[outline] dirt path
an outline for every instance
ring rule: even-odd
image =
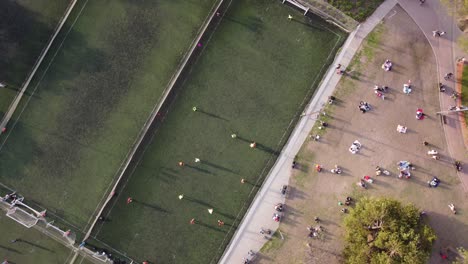
[[[325,263],[338,263],[342,259],[343,235],[341,206],[337,202],[343,202],[346,196],[357,198],[362,195],[387,196],[398,198],[404,202],[411,202],[427,212],[430,223],[434,228],[439,238],[435,244],[431,263],[439,263],[439,248],[448,247],[468,246],[468,212],[468,205],[464,202],[465,194],[453,167],[444,138],[443,129],[438,117],[433,114],[439,110],[438,98],[436,61],[429,43],[418,27],[403,9],[395,7],[384,21],[380,37],[373,36],[372,40],[381,39],[374,49],[363,48],[362,54],[358,80],[347,79],[339,83],[337,97],[339,101],[330,111],[329,129],[318,142],[308,141],[299,154],[300,169],[295,171],[291,182],[292,192],[286,203],[286,217],[279,227],[286,240],[275,239],[268,247],[273,249],[260,256],[259,263]],[[401,160],[411,161],[416,168],[411,179],[397,179],[396,163]],[[322,239],[307,239],[307,226],[313,225],[314,216],[320,217],[325,231]],[[384,101],[374,95],[372,88],[375,84],[389,86],[390,90]],[[375,178],[375,182],[366,190],[358,188],[355,183],[364,175],[369,175]],[[353,155],[347,149],[356,138],[362,143],[363,147],[359,154]],[[379,67],[387,57],[395,63],[392,72],[385,72]],[[374,108],[363,115],[358,109],[358,103],[363,100],[370,103]],[[435,189],[428,188],[427,183],[434,175],[442,179],[442,185]],[[402,85],[410,79],[414,87],[411,95],[405,95],[402,91]],[[377,165],[389,170],[392,175],[376,177],[374,172]],[[416,108],[421,108],[429,115],[423,120],[415,120]],[[429,149],[436,149],[442,158],[437,162],[427,155]],[[344,174],[338,175],[328,172],[335,164],[339,164],[344,170]],[[459,208],[459,214],[452,215],[447,205],[452,202]],[[404,134],[396,133],[397,124],[408,126],[408,132]],[[316,162],[324,166],[324,172],[318,173],[312,168]],[[430,142],[430,146],[423,146],[422,141]]]
[[[452,18],[438,0],[427,0],[424,5],[420,6],[417,1],[407,0],[397,0],[410,15],[424,33],[432,47],[432,51],[436,56],[438,69],[437,73],[438,79],[449,87],[446,93],[440,95],[440,104],[441,110],[447,110],[450,106],[454,105],[454,101],[450,96],[455,87],[454,79],[447,81],[443,79],[444,75],[449,72],[455,73],[455,59],[465,56],[457,47],[456,41],[462,33]],[[444,126],[445,136],[449,147],[448,149],[452,158],[457,160],[461,160],[464,164],[468,164],[468,157],[465,145],[463,143],[463,136],[459,117],[460,113],[446,114],[446,123]],[[466,167],[458,174],[465,192],[468,192],[468,167]],[[448,32],[441,38],[432,37],[432,30],[440,30]],[[457,11],[454,7],[452,12]]]

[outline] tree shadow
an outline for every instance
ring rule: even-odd
[[[0,1],[0,15],[2,18],[0,21],[0,27],[2,34],[0,34],[0,49],[2,52],[0,55],[0,81],[10,84],[6,87],[17,91],[24,81],[53,32],[59,21],[61,15],[59,12],[54,18],[54,14],[47,16],[43,14],[29,10],[22,5],[17,1]],[[57,11],[64,11],[67,5],[63,4]]]

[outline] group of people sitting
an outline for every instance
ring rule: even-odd
[[[318,237],[321,231],[322,232],[323,230],[322,226],[318,225],[320,226],[315,227],[309,226],[311,227],[307,227],[308,232],[309,230],[309,234],[308,236],[312,238]]]
[[[399,176],[397,177],[401,178],[406,177],[404,178],[409,179],[411,176],[411,174],[409,170],[400,170]]]
[[[386,59],[382,66],[382,70],[383,69],[386,71],[391,71],[393,65],[391,61],[387,59]]]
[[[405,133],[407,132],[407,128],[406,126],[398,125],[397,126],[397,132],[401,133]]]
[[[409,83],[405,83],[403,86],[403,92],[408,95],[412,92],[412,88],[411,83],[407,82]]]
[[[275,222],[279,222],[281,219],[281,215],[279,213],[283,212],[284,208],[284,205],[281,203],[279,203],[275,205],[274,208],[276,212],[274,213],[272,218]]]
[[[279,204],[276,204],[274,208],[275,208],[276,211],[281,212],[282,212],[284,208],[282,203],[277,203]]]
[[[349,150],[352,154],[355,154],[359,152],[362,146],[360,142],[357,140],[355,140],[350,147]]]
[[[359,108],[362,113],[366,113],[366,112],[371,110],[371,107],[369,103],[362,101],[359,104],[358,108]]]
[[[362,188],[367,189],[367,185],[364,179],[362,179],[356,184]]]
[[[441,181],[436,177],[435,178],[434,176],[432,180],[428,182],[428,186],[431,188],[435,188],[439,186],[437,185],[439,185]]]
[[[424,119],[425,114],[424,113],[422,109],[417,109],[416,114],[416,118],[417,120],[421,120]]]
[[[444,31],[437,30],[432,32],[434,37],[440,37],[446,34],[446,32]]]

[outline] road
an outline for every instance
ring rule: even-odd
[[[447,84],[451,88],[455,89],[455,85],[454,81],[445,81],[443,77],[447,72],[455,73],[456,59],[465,56],[457,47],[456,41],[462,33],[456,25],[454,19],[450,16],[445,8],[440,4],[439,0],[428,0],[421,6],[418,1],[412,0],[397,0],[402,7],[412,18],[421,29],[431,45],[437,62],[438,75],[440,82]],[[450,156],[455,160],[460,160],[465,165],[463,170],[457,174],[465,191],[468,192],[468,158],[462,132],[459,116],[461,113],[446,114],[446,124],[443,126]],[[451,94],[450,89],[445,93],[440,93],[440,104],[441,110],[447,110],[450,106],[454,105],[454,101],[450,96]],[[447,31],[446,35],[437,38],[432,35],[433,30]]]

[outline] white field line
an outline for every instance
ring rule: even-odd
[[[85,241],[90,235],[99,217],[102,213],[104,209],[111,199],[116,189],[127,169],[149,128],[153,122],[162,105],[175,84],[189,59],[190,59],[193,52],[197,47],[198,42],[200,41],[204,33],[216,14],[216,12],[224,1],[222,0],[217,3],[219,4],[213,10],[209,18],[205,23],[201,31],[200,31],[189,52],[184,58],[183,62],[169,83],[168,87],[165,91],[162,98],[158,104],[154,107],[150,117],[145,124],[135,143],[124,162],[122,167],[121,167],[119,175],[110,192],[107,193],[107,198],[104,203],[99,209],[91,225],[85,235],[82,241]]]
[[[284,150],[290,145],[296,132],[302,130],[301,119],[298,120],[294,129],[290,131],[291,126],[294,124],[295,117],[299,116],[304,111],[310,108],[310,103],[306,105],[306,102],[309,97],[310,92],[304,97],[304,98],[294,116],[291,120],[287,128],[285,129],[283,134],[275,148],[277,150],[288,133],[290,137],[284,144],[284,146],[280,153],[271,167],[266,177],[262,177],[269,165],[272,159],[274,159],[274,155],[271,155],[256,181],[254,185],[258,185],[261,179],[264,178],[262,185],[255,194],[255,195],[251,202],[245,202],[234,220],[234,222],[238,221],[239,223],[238,227],[232,237],[230,242],[226,247],[219,261],[221,263],[232,248],[232,243],[236,236],[240,236],[242,232],[238,231],[255,204],[256,200],[260,200],[264,194],[260,191],[266,187],[264,187],[268,179],[272,177],[272,173],[276,167],[280,166],[280,157],[287,154]],[[327,72],[325,72],[323,76],[321,75],[325,68],[326,63],[324,63],[319,71],[316,75],[310,87],[310,91],[313,91],[314,94],[310,97],[309,101],[313,101],[318,91],[319,93],[319,88],[323,81],[323,79],[327,77]],[[334,54],[342,37],[334,31],[326,26],[322,26],[326,29],[337,36],[338,38],[328,56],[327,57],[326,62],[328,62],[333,54]],[[231,226],[219,247],[218,250],[219,251],[233,228],[233,226]],[[322,81],[317,85],[315,90],[311,90],[316,84],[319,76],[322,76]],[[253,187],[248,196],[250,198],[255,189]],[[244,214],[242,216],[242,211],[247,205],[248,207]],[[213,263],[215,256],[209,263]],[[244,217],[240,221],[240,217]],[[332,69],[333,67],[328,68]]]
[[[24,84],[20,91],[15,98],[13,102],[10,106],[0,125],[1,128],[5,128],[7,124],[11,118],[23,96],[24,93],[28,87],[37,70],[41,64],[44,58],[47,54],[56,37],[60,31],[67,20],[69,15],[73,9],[77,1],[78,0],[72,0],[72,1],[58,27],[49,41],[46,47],[40,56],[35,65],[27,80]]]
[[[124,190],[129,182],[131,177],[141,162],[142,157],[144,156],[150,144],[146,144],[148,145],[144,146],[139,159],[138,159],[133,167],[133,169],[128,174],[127,180],[125,182],[120,189]],[[197,62],[203,53],[206,47],[210,41],[212,37],[212,34],[206,41],[203,46],[199,54],[196,59],[193,63],[195,66]],[[116,202],[116,200],[115,199],[112,205],[110,205],[108,212],[105,216],[106,217],[110,216],[109,215],[112,211],[115,206]],[[154,130],[156,131],[153,131],[153,135],[148,140],[148,142],[152,142],[158,130]],[[101,229],[100,227],[99,229],[97,229],[93,237],[98,241],[97,237]],[[229,4],[227,6],[224,10],[227,10],[230,6],[233,0],[230,0]],[[187,80],[187,78],[186,77],[181,84],[181,86],[184,86]],[[187,73],[187,75],[191,75],[192,69],[191,67]],[[160,121],[160,122],[164,122],[166,115],[164,115]],[[220,21],[213,30],[215,32],[218,27],[220,23]],[[173,102],[167,107],[169,108],[171,107],[174,102]],[[100,241],[100,242],[105,244],[104,242]]]

